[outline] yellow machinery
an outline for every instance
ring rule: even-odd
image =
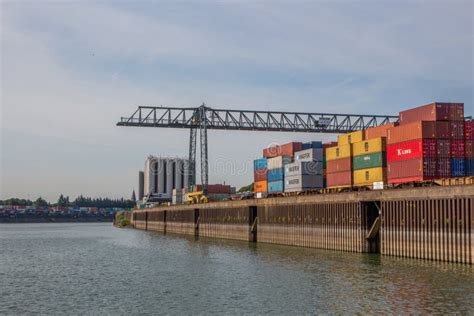
[[[209,201],[208,197],[205,195],[203,191],[198,191],[194,192],[191,192],[187,194],[187,201],[185,201],[189,204],[193,204],[208,203]]]

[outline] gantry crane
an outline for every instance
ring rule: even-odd
[[[181,108],[177,107],[166,107],[140,106],[130,117],[122,117],[117,126],[153,127],[166,128],[185,128],[190,130],[189,155],[189,186],[196,184],[196,159],[197,129],[200,133],[200,145],[201,181],[204,193],[207,194],[208,178],[208,148],[207,129],[259,131],[296,132],[319,133],[345,133],[390,123],[398,121],[398,116],[379,115],[313,113],[266,111],[215,109],[202,104],[202,106]]]

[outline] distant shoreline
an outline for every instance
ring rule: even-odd
[[[105,222],[113,223],[113,216],[69,216],[65,215],[59,216],[44,216],[19,215],[15,216],[4,216],[0,217],[0,224],[5,224],[28,223],[82,223]]]

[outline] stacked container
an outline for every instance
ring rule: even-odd
[[[276,156],[278,157],[269,158],[267,161],[267,187],[268,193],[280,193],[284,191],[284,166],[292,162],[292,156]]]
[[[375,187],[379,186],[383,187],[387,180],[386,167],[386,137],[379,137],[352,144],[352,151],[353,155],[352,159],[353,173],[353,180],[354,186],[366,186]]]
[[[326,188],[327,186],[327,168],[326,149],[328,148],[335,147],[337,146],[337,142],[329,142],[323,144],[323,187]]]
[[[474,121],[466,121],[464,123],[465,147],[464,145],[465,153],[465,175],[468,176],[474,176]]]
[[[263,157],[268,158],[273,158],[279,156],[288,156],[293,157],[295,152],[302,150],[303,143],[299,142],[291,142],[293,143],[289,143],[281,145],[277,145],[266,148],[263,151]]]
[[[327,188],[333,188],[352,187],[352,151],[351,144],[347,144],[343,145],[339,144],[338,146],[332,147],[326,149],[326,166]]]
[[[313,146],[309,148],[295,153],[295,161],[286,165],[285,168],[285,186],[284,188],[285,192],[299,192],[309,190],[323,188],[323,151],[321,142],[312,142]]]
[[[260,193],[264,193],[267,192],[267,159],[263,158],[258,159],[254,160],[254,192]]]

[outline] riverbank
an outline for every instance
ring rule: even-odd
[[[4,215],[0,216],[0,224],[27,223],[80,223],[103,222],[113,222],[113,215],[106,215],[102,216],[92,215],[82,215],[60,214],[54,214],[47,215],[43,214],[39,215],[23,214],[15,214],[13,215]]]

